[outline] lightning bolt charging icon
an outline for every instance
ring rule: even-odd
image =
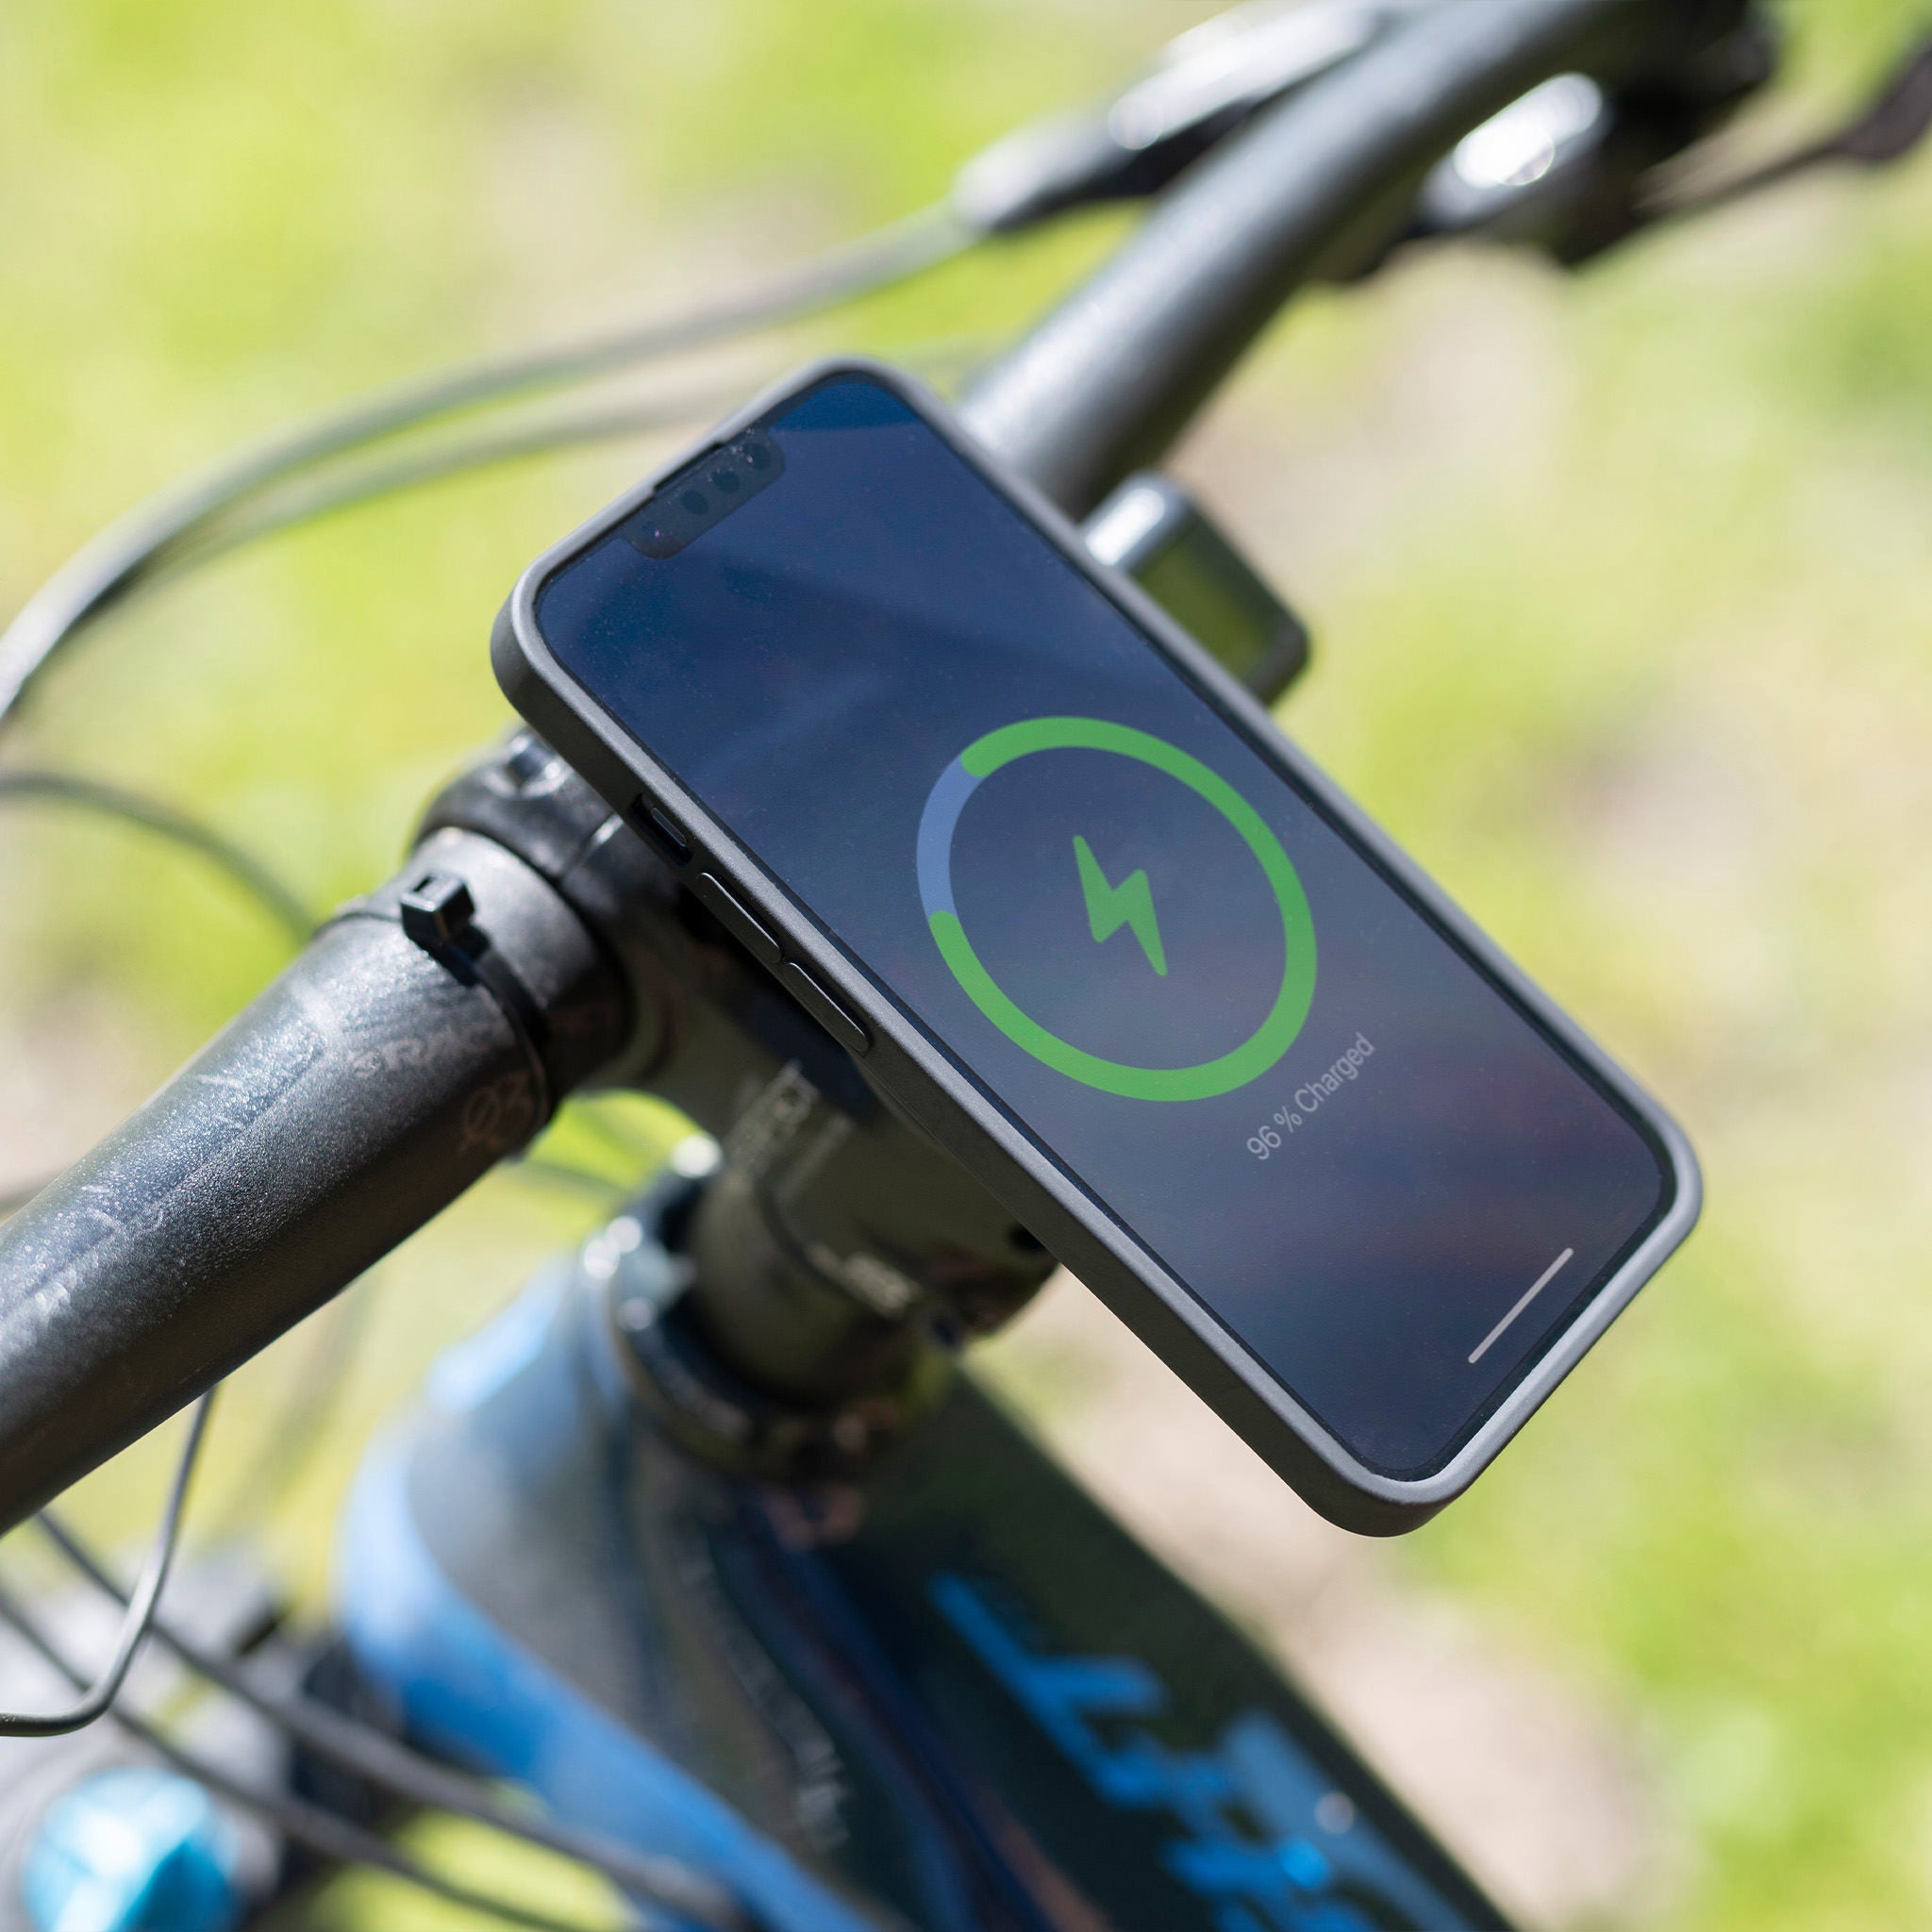
[[[1124,924],[1129,926],[1157,974],[1166,976],[1168,969],[1148,878],[1145,869],[1137,869],[1117,886],[1109,883],[1084,837],[1075,834],[1073,841],[1091,930],[1095,942],[1103,942]]]

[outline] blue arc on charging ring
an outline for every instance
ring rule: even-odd
[[[929,922],[936,912],[958,916],[952,883],[950,855],[955,830],[966,802],[984,779],[967,770],[961,759],[956,758],[944,771],[929,794],[918,829],[916,864],[918,884],[924,910]]]

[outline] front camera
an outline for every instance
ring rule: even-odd
[[[645,556],[660,561],[680,554],[716,525],[782,477],[787,463],[782,450],[762,431],[752,428],[728,443],[715,445],[660,482],[658,491],[621,529],[625,540]]]

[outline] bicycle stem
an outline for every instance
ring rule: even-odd
[[[532,1136],[556,1100],[591,1081],[649,1087],[724,1139],[729,1161],[685,1220],[690,1329],[726,1374],[776,1399],[857,1418],[856,1442],[910,1413],[940,1353],[1010,1316],[1052,1265],[989,1194],[875,1097],[852,1062],[680,891],[642,841],[532,740],[496,752],[440,799],[408,868],[320,933],[306,953],[149,1104],[0,1228],[0,1531],[153,1426],[334,1294]],[[1736,15],[1734,0],[1489,0],[1421,14],[1376,48],[1274,109],[1182,178],[1121,253],[973,389],[964,409],[978,433],[1074,512],[1170,441],[1277,308],[1322,262],[1383,232],[1395,193],[1473,123],[1556,71],[1677,56]]]
[[[761,1391],[815,1407],[878,1398],[920,1380],[925,1350],[996,1327],[1030,1296],[1052,1266],[1037,1242],[954,1161],[880,1100],[847,1056],[677,882],[669,866],[532,734],[524,734],[458,779],[429,808],[427,833],[490,837],[540,871],[596,933],[653,1011],[628,1066],[606,1071],[670,1101],[724,1144],[726,1161],[681,1228],[681,1244],[696,1268],[689,1312],[731,1372]]]

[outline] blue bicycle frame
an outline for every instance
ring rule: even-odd
[[[664,1441],[635,1393],[637,1350],[675,1310],[687,1274],[671,1243],[689,1182],[668,1177],[570,1259],[547,1268],[495,1323],[439,1360],[416,1413],[368,1457],[341,1531],[336,1577],[340,1625],[358,1671],[414,1740],[441,1756],[526,1785],[560,1818],[715,1874],[776,1932],[858,1932],[908,1924],[933,1931],[1455,1932],[1506,1922],[1280,1674],[1132,1539],[965,1373],[931,1416],[861,1481],[808,1485],[749,1481],[703,1466]]]

